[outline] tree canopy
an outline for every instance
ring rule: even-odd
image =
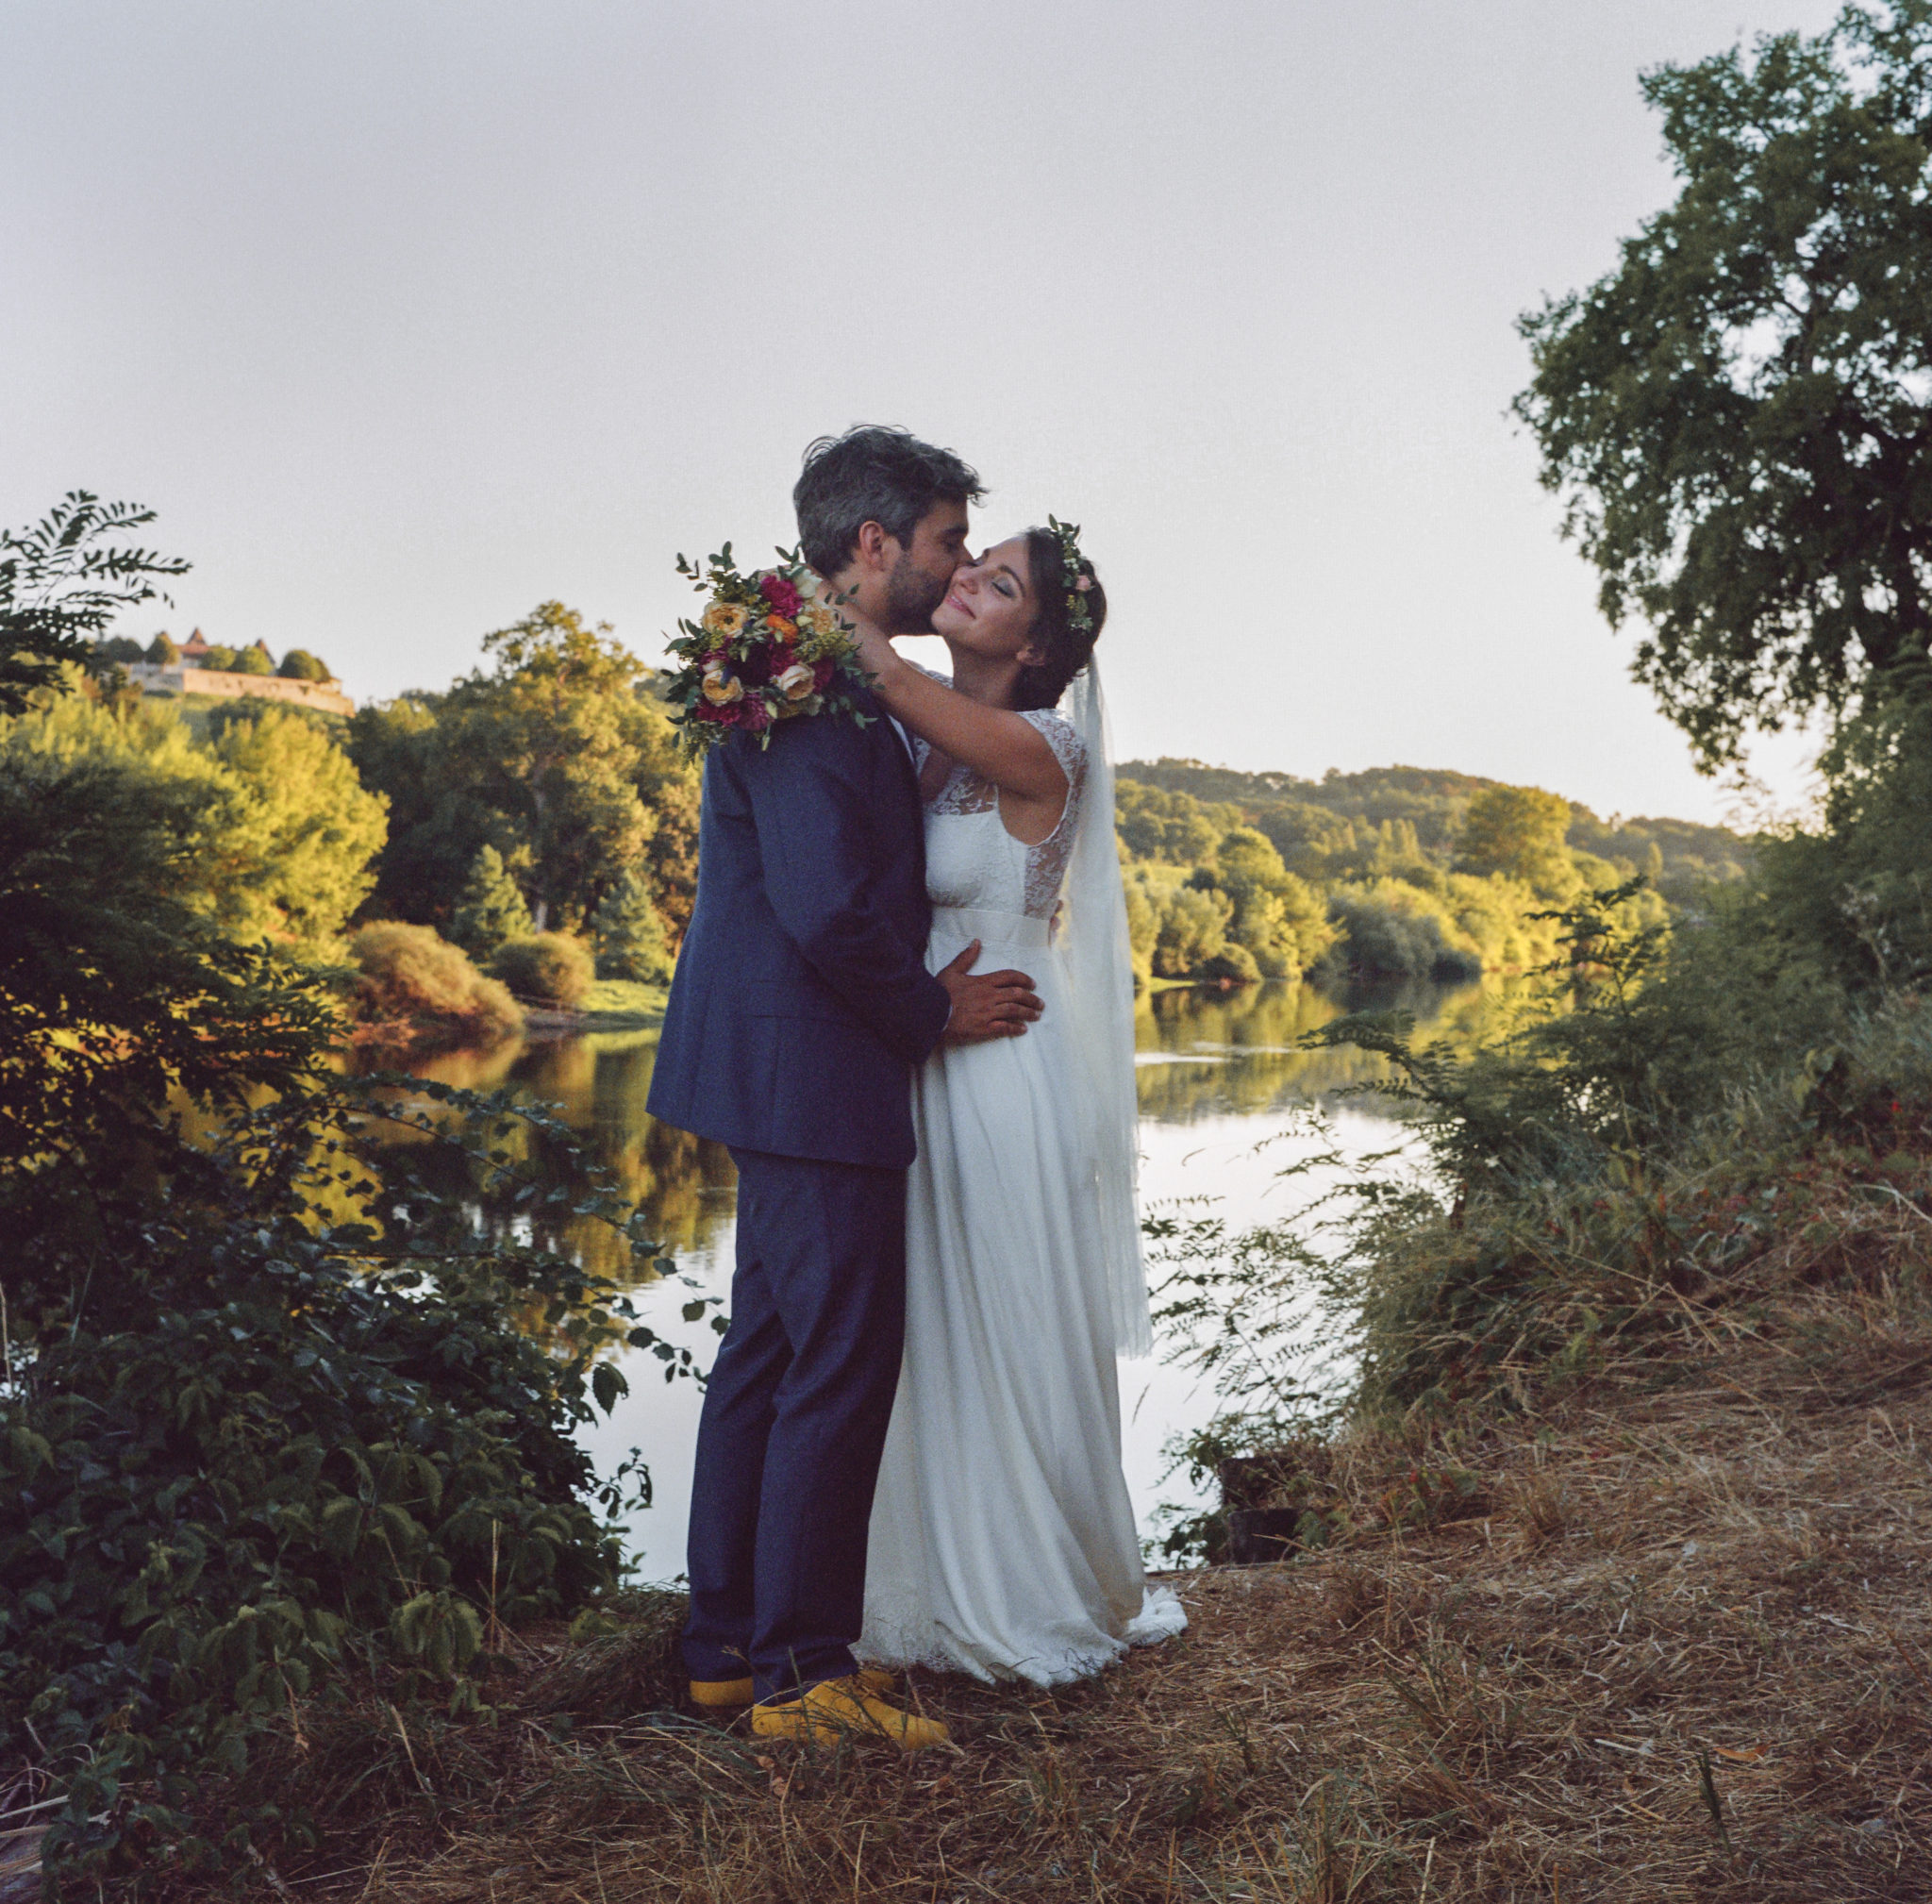
[[[1932,0],[1893,0],[1886,7],[1849,6],[1823,36],[1779,35],[1690,65],[1659,67],[1641,80],[1683,189],[1623,247],[1619,267],[1585,291],[1553,299],[1522,319],[1536,375],[1514,407],[1541,447],[1543,483],[1565,497],[1565,526],[1601,575],[1600,606],[1614,624],[1635,614],[1649,625],[1633,667],[1711,767],[1735,758],[1746,731],[1846,707],[1877,676],[1926,651],[1932,599]]]
[[[644,876],[668,923],[681,928],[694,895],[698,777],[677,751],[675,729],[649,692],[647,670],[605,626],[592,626],[562,603],[550,602],[484,640],[489,663],[441,693],[419,693],[357,714],[350,745],[366,784],[383,789],[392,800],[391,848],[384,857],[376,903],[398,917],[446,925],[458,908],[483,846],[494,847],[540,928],[583,930],[609,889],[629,870]]]

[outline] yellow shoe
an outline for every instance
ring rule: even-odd
[[[741,1710],[753,1704],[756,1697],[754,1680],[749,1675],[741,1679],[723,1680],[691,1680],[689,1690],[692,1704],[708,1712]]]
[[[881,1737],[907,1752],[950,1744],[950,1733],[942,1724],[906,1712],[869,1693],[861,1674],[848,1679],[820,1682],[793,1699],[758,1704],[751,1712],[752,1731],[758,1736],[793,1739],[811,1744],[831,1744],[842,1737]]]

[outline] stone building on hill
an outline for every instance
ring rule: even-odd
[[[147,693],[262,698],[348,716],[356,708],[337,678],[307,679],[273,673],[207,667],[206,659],[215,648],[196,627],[180,646],[173,661],[132,661],[125,664],[127,676]],[[265,643],[258,641],[254,644],[267,663],[269,657]]]

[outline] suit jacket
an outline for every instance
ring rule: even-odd
[[[788,1156],[903,1169],[916,1154],[910,1117],[910,1071],[937,1046],[950,1013],[948,994],[924,964],[931,914],[925,893],[922,810],[912,763],[893,727],[868,695],[869,727],[837,716],[808,717],[778,726],[766,749],[740,731],[710,751],[704,772],[697,899],[672,985],[647,1105],[653,1117],[734,1146]]]

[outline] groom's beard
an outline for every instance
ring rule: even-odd
[[[889,633],[895,635],[924,635],[932,633],[931,616],[944,599],[951,585],[952,576],[935,579],[930,574],[915,567],[908,554],[904,554],[887,578],[885,605]]]

